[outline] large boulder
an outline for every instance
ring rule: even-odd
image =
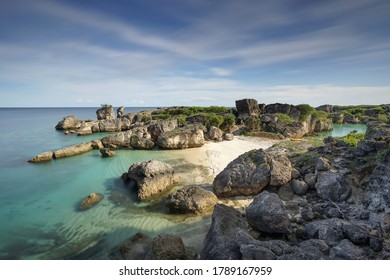
[[[316,110],[325,112],[329,114],[333,112],[333,105],[325,104],[326,105],[322,105],[318,107],[316,107]]]
[[[218,200],[214,193],[203,188],[203,187],[195,185],[190,185],[180,189],[174,194],[169,195],[167,199],[166,204],[170,211],[174,213],[181,213],[185,214],[188,213],[193,214],[197,214],[206,212],[212,208],[218,201]]]
[[[212,126],[211,126],[209,130],[208,135],[211,140],[220,141],[224,140],[223,139],[224,132],[220,129],[218,127]]]
[[[132,135],[132,131],[125,131],[127,132],[122,132],[107,136],[101,139],[101,141],[105,148],[106,147],[114,147],[112,146],[119,147],[130,147],[130,139]]]
[[[107,148],[103,148],[99,150],[103,158],[104,157],[114,157],[115,155],[115,151],[112,150]]]
[[[123,178],[127,181],[134,181],[138,188],[138,199],[142,201],[150,200],[163,193],[167,191],[172,187],[179,182],[179,177],[175,173],[174,169],[169,164],[165,163],[155,160],[149,160],[151,161],[139,162],[134,164],[129,168],[128,172],[123,175]]]
[[[365,135],[365,139],[368,140],[376,140],[378,141],[388,139],[390,138],[390,124],[385,124],[381,122],[377,121],[372,121],[367,123],[367,129]]]
[[[277,194],[264,191],[255,197],[252,203],[247,207],[246,211],[246,215],[249,225],[256,230],[261,232],[270,233],[281,233],[286,234],[291,232],[292,228],[284,205],[282,201]]]
[[[251,116],[258,116],[260,115],[260,111],[258,103],[255,99],[241,99],[243,100],[239,100],[235,101],[237,111],[239,119],[244,120],[248,119]]]
[[[55,127],[55,129],[60,130],[72,130],[80,128],[81,122],[78,118],[73,115],[71,115],[63,118]]]
[[[324,172],[318,172],[317,176],[317,180],[315,184],[315,188],[319,196],[324,199],[328,199],[335,202],[342,202],[347,200],[351,196],[352,192],[352,188],[350,183],[346,176],[342,174],[331,171],[326,171]]]
[[[164,132],[159,136],[157,140],[157,144],[160,148],[165,149],[182,149],[199,147],[203,146],[205,142],[204,139],[204,132],[199,126],[195,125],[190,125],[181,128],[177,128],[171,131]]]
[[[280,186],[288,183],[291,179],[291,163],[285,155],[277,153],[269,153],[261,149],[253,150],[243,154],[228,164],[226,168],[215,177],[213,184],[213,189],[217,196],[225,197],[243,195],[256,195],[265,187],[269,185],[274,186]]]
[[[110,120],[115,118],[113,107],[110,105],[102,105],[102,108],[101,108],[96,111],[97,119],[100,120]]]
[[[207,234],[204,240],[203,247],[200,258],[206,260],[236,260],[241,259],[241,253],[236,234],[238,229],[246,230],[248,226],[246,221],[242,217],[239,211],[231,207],[219,204],[216,204],[214,208],[211,225]]]
[[[151,138],[153,141],[157,141],[158,138],[162,133],[171,131],[177,128],[178,124],[176,119],[169,119],[167,120],[161,120],[156,123],[149,125],[147,129],[151,136]]]
[[[155,143],[151,140],[144,137],[142,137],[138,135],[132,135],[130,139],[130,143],[131,147],[136,148],[134,149],[148,150],[152,149],[155,145]]]

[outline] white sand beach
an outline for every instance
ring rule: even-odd
[[[202,170],[197,172],[196,168],[187,174],[182,174],[184,181],[198,184],[205,183],[211,183],[215,176],[223,170],[229,163],[240,155],[251,150],[261,148],[266,149],[279,142],[279,140],[274,140],[256,137],[238,136],[233,140],[229,141],[215,142],[209,141],[203,147],[178,151],[176,156],[184,158],[189,163],[195,166],[203,166]]]

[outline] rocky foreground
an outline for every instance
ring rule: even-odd
[[[200,251],[186,247],[179,235],[161,234],[153,238],[139,232],[112,250],[111,259],[262,259],[270,260],[283,259],[390,259],[390,109],[388,105],[370,108],[340,108],[327,105],[314,109],[307,105],[299,106],[284,104],[259,105],[255,100],[245,99],[236,102],[236,108],[232,113],[224,112],[213,115],[193,112],[182,121],[186,108],[175,108],[176,118],[153,120],[153,114],[166,117],[174,112],[161,109],[156,112],[144,112],[131,117],[124,115],[122,107],[118,111],[117,119],[113,119],[112,107],[106,106],[97,112],[98,121],[78,121],[71,117],[67,117],[57,125],[57,129],[73,129],[91,132],[112,130],[121,132],[93,141],[37,155],[31,162],[38,162],[72,155],[96,149],[105,149],[102,153],[120,148],[135,149],[150,149],[156,146],[163,149],[181,149],[201,146],[208,140],[230,140],[233,134],[265,135],[280,139],[288,139],[268,149],[255,149],[241,155],[228,164],[214,179],[210,187],[206,185],[181,186],[177,173],[169,164],[156,161],[135,163],[122,176],[128,187],[137,189],[139,201],[156,201],[164,199],[170,213],[190,215],[212,215],[211,224]],[[349,138],[325,138],[322,145],[311,145],[307,142],[294,142],[305,135],[331,129],[333,122],[362,122],[367,124],[367,132],[359,139],[353,132]],[[229,202],[238,197],[246,197],[251,203],[231,208]],[[93,194],[84,200],[89,208],[89,200],[97,196]],[[167,198],[163,194],[178,186]],[[232,123],[228,114],[235,115]]]

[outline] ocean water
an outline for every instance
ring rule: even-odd
[[[95,134],[87,136],[66,135],[53,128],[64,116],[72,114],[81,119],[96,119],[95,108],[31,108],[9,109],[0,109],[0,127],[1,131],[0,144],[0,259],[58,259],[71,258],[94,259],[107,259],[110,249],[139,231],[154,237],[159,233],[177,233],[184,237],[186,245],[200,248],[204,235],[207,231],[211,219],[168,214],[164,204],[153,204],[139,203],[136,199],[136,194],[125,186],[120,178],[121,174],[127,171],[130,165],[138,161],[157,159],[172,164],[180,173],[184,183],[193,183],[191,173],[196,172],[202,175],[202,167],[189,165],[180,152],[155,150],[149,151],[119,150],[114,158],[102,158],[97,150],[78,156],[37,164],[28,163],[27,160],[41,152],[91,140],[101,138],[107,134]],[[104,194],[104,199],[94,207],[86,211],[78,211],[80,200],[92,192],[98,192]],[[125,112],[136,112],[147,108],[126,108]],[[119,198],[120,203],[116,203],[110,198],[112,194]]]

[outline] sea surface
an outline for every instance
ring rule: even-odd
[[[66,135],[62,132],[54,129],[55,125],[65,116],[74,115],[81,119],[96,119],[96,108],[0,108],[0,229],[0,259],[109,259],[110,249],[139,231],[153,237],[160,233],[176,233],[181,235],[186,245],[199,250],[210,223],[210,218],[204,218],[169,214],[163,203],[153,204],[141,203],[137,201],[135,192],[128,189],[120,178],[121,174],[127,171],[131,164],[140,161],[156,159],[172,164],[181,176],[184,184],[199,183],[191,181],[203,173],[203,167],[189,164],[179,151],[168,151],[154,150],[150,151],[120,150],[114,158],[102,158],[97,150],[78,156],[37,164],[27,163],[29,159],[41,152],[104,137],[104,133],[87,136]],[[94,207],[86,211],[79,211],[78,206],[81,200],[93,191],[104,194],[104,199]],[[357,125],[339,126],[335,125],[334,136],[346,135],[351,130],[365,131],[365,126]],[[126,108],[125,113],[136,112],[149,108]],[[210,180],[205,174],[205,183]]]

